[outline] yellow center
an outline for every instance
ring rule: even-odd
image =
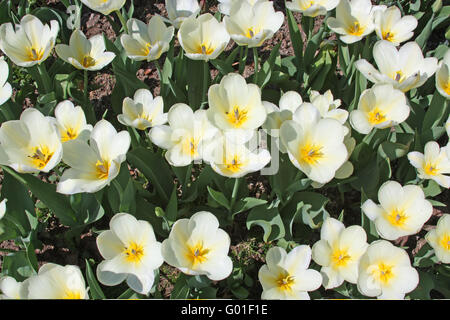
[[[227,116],[228,116],[228,120],[234,127],[238,128],[242,126],[244,122],[248,121],[247,120],[247,113],[249,113],[245,110],[242,110],[240,107],[236,106],[235,106],[231,112],[226,112]]]
[[[199,45],[198,45],[195,53],[206,55],[210,55],[214,52],[214,48],[210,45],[208,45],[204,43],[203,43]]]
[[[105,160],[101,161],[99,159],[96,163],[96,174],[98,179],[106,179],[108,178],[109,170],[109,161]]]
[[[239,172],[240,171],[243,164],[239,159],[240,158],[236,155],[232,158],[231,162],[227,163],[226,159],[224,162],[227,169],[233,173]]]
[[[68,129],[67,127],[65,131],[61,131],[61,141],[64,142],[75,139],[77,138],[78,134],[77,130],[73,128],[69,127]]]
[[[192,157],[198,154],[197,151],[198,142],[193,138],[189,138],[191,139],[185,139],[183,145],[183,153],[191,156]]]
[[[131,242],[129,246],[124,248],[124,251],[126,256],[126,260],[129,262],[136,263],[140,262],[144,254],[144,251],[142,246],[135,243],[136,242]]]
[[[385,32],[387,31],[383,31],[382,34],[382,38],[385,40],[389,41],[393,41],[394,35],[392,32],[389,31]]]
[[[144,47],[142,49],[143,55],[146,56],[149,54],[152,46],[151,43],[146,43]]]
[[[450,234],[446,233],[441,237],[439,242],[440,244],[445,250],[450,251]]]
[[[364,32],[364,28],[361,27],[358,21],[355,21],[352,26],[349,27],[348,33],[351,35],[357,36],[361,36],[363,33]]]
[[[295,277],[290,275],[286,273],[280,273],[280,274],[277,279],[277,284],[280,290],[286,291],[290,291],[292,290],[292,286],[295,282]]]
[[[53,152],[50,152],[49,148],[46,146],[40,146],[34,148],[33,153],[30,157],[31,158],[34,165],[36,167],[40,169],[45,167],[50,160],[53,155]]]
[[[308,143],[300,148],[300,159],[298,159],[302,162],[305,162],[310,165],[314,165],[317,164],[320,159],[325,155],[321,152],[322,146],[311,144]]]
[[[253,27],[249,27],[251,28],[248,28],[245,34],[246,37],[251,39],[252,38],[257,34],[259,33],[259,30],[255,30]]]
[[[82,61],[82,65],[84,68],[88,68],[94,66],[95,66],[96,62],[91,56],[87,55],[86,57],[85,55]]]
[[[384,113],[379,110],[381,109],[378,108],[376,108],[374,109],[368,113],[368,121],[372,124],[374,125],[379,124],[385,121],[386,121],[386,117]]]
[[[403,210],[393,209],[389,214],[388,212],[386,217],[387,219],[393,226],[400,227],[404,226],[408,217],[404,212]]]
[[[351,256],[347,254],[347,250],[336,249],[338,250],[334,250],[332,254],[332,262],[334,267],[345,267],[351,259]]]
[[[424,170],[427,175],[436,175],[440,172],[439,171],[436,164],[428,163],[426,163],[424,167]]]
[[[385,284],[387,284],[389,281],[394,275],[392,271],[392,266],[385,264],[382,262],[380,262],[374,270],[373,269],[372,275],[377,279]]]
[[[394,75],[393,79],[398,82],[400,83],[404,81],[405,80],[405,76],[403,72],[400,70],[398,70]]]
[[[37,49],[33,47],[29,48],[27,48],[27,54],[30,61],[38,61],[42,59],[43,58],[44,50],[42,49]]]
[[[442,85],[442,88],[444,92],[448,95],[450,95],[450,81],[448,81]]]
[[[64,297],[61,299],[81,299],[81,293],[78,291],[66,290],[65,293]]]
[[[206,261],[207,260],[207,256],[210,250],[206,248],[203,247],[203,243],[201,242],[200,242],[195,245],[196,246],[188,247],[187,259],[188,259],[191,263],[193,267]]]

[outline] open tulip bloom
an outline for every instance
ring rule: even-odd
[[[272,1],[260,1],[252,5],[246,1],[236,1],[231,8],[230,15],[224,17],[226,28],[232,39],[240,46],[248,46],[249,48],[260,47],[264,41],[272,37],[280,28],[284,20],[284,14],[281,12],[275,12]]]
[[[266,255],[266,264],[261,267],[258,274],[258,278],[263,288],[262,299],[269,299],[310,300],[308,292],[316,290],[322,285],[322,275],[317,271],[312,269],[308,269],[311,259],[311,248],[306,245],[301,245],[294,248],[288,254],[282,247],[273,247],[269,249]]]
[[[425,238],[434,250],[435,254],[439,261],[443,263],[450,264],[450,214],[445,214],[438,220],[436,228],[431,230],[426,234]]]
[[[385,128],[392,127],[406,120],[409,116],[410,112],[410,108],[407,102],[405,94],[401,91],[396,89],[390,84],[378,84],[371,88],[363,91],[359,99],[357,110],[353,110],[350,114],[350,122],[353,128],[360,133],[367,134],[371,132],[373,128],[383,129]]]
[[[367,241],[367,236],[364,230],[361,226],[354,225],[346,228],[342,222],[333,218],[327,218],[324,222],[321,229],[321,239],[312,246],[312,257],[315,262],[322,266],[321,271],[323,279],[323,284],[326,289],[336,288],[346,281],[350,283],[356,284],[358,277],[358,267],[360,258],[365,252],[368,246]]]
[[[177,268],[187,275],[205,275],[210,279],[216,281],[222,280],[228,277],[232,271],[233,267],[232,260],[227,256],[230,245],[230,238],[226,232],[219,228],[219,221],[212,213],[204,211],[200,211],[191,216],[190,219],[181,219],[176,221],[173,226],[168,238],[162,242],[162,252],[164,259],[168,264]]]
[[[55,114],[55,118],[49,118],[53,120],[59,134],[62,143],[72,140],[79,139],[86,141],[90,138],[89,137],[92,130],[92,125],[87,124],[84,112],[80,106],[75,107],[71,101],[67,100],[58,104],[54,112]]]
[[[447,49],[447,51],[443,59],[439,64],[439,68],[437,72],[436,73],[436,87],[439,93],[447,99],[450,99],[450,49]]]
[[[341,0],[337,6],[336,11],[336,18],[330,17],[327,21],[328,27],[333,31],[340,35],[340,40],[348,44],[350,44],[359,41],[366,36],[373,32],[375,27],[373,23],[373,16],[375,7],[373,7],[370,0]]]
[[[114,11],[116,11],[120,10],[123,6],[125,4],[126,0],[81,0],[82,3],[88,7],[93,10],[101,13],[105,15],[108,15]]]
[[[340,0],[293,0],[286,2],[286,7],[290,10],[296,12],[301,12],[304,16],[315,17],[321,15],[325,15],[327,12],[332,10],[338,6]]]
[[[162,97],[154,97],[148,89],[138,89],[134,95],[134,99],[127,97],[123,100],[122,111],[123,113],[118,115],[117,120],[124,125],[133,127],[139,130],[144,130],[150,127],[166,124],[167,120],[167,113],[163,113],[164,103]]]
[[[422,51],[416,42],[409,42],[401,46],[398,51],[392,42],[381,40],[374,45],[373,52],[374,59],[379,70],[376,70],[366,59],[361,59],[355,62],[356,68],[370,81],[374,83],[385,83],[392,84],[393,87],[404,92],[406,92],[413,88],[419,87],[425,83],[427,79],[431,77],[436,72],[438,65],[437,59],[433,57],[424,58]]]
[[[28,108],[22,112],[19,120],[13,120],[4,122],[0,128],[0,163],[11,167],[15,170],[22,173],[27,173],[48,172],[56,166],[60,161],[62,157],[63,149],[59,136],[52,120],[46,117],[36,109],[32,108]]]
[[[152,226],[146,221],[142,220],[138,220],[132,215],[125,213],[117,213],[110,221],[110,230],[103,231],[97,238],[97,246],[101,255],[105,260],[100,263],[97,268],[97,278],[103,284],[109,286],[113,286],[117,285],[125,280],[130,288],[139,293],[144,294],[148,294],[154,283],[154,271],[160,267],[164,261],[161,252],[161,243],[156,240]]]
[[[9,73],[9,68],[7,63],[1,56],[0,61],[0,106],[6,102],[8,100],[9,100],[12,94],[12,88],[10,84],[7,81]]]
[[[359,274],[357,284],[359,292],[366,296],[373,297],[380,299],[404,299],[405,294],[414,290],[417,286],[419,282],[419,274],[412,266],[407,252],[403,249],[396,247],[391,243],[385,240],[378,240],[370,244],[366,252],[361,258],[359,265]]]
[[[208,13],[196,17],[191,17],[185,20],[178,31],[178,39],[188,58],[195,60],[203,60],[207,61],[216,58],[223,52],[230,40],[230,36],[227,31],[223,22],[218,22],[214,16]]]
[[[14,30],[12,23],[5,23],[0,26],[0,49],[17,65],[23,67],[29,67],[40,64],[48,58],[56,42],[56,38],[59,31],[59,23],[55,20],[50,21],[50,25],[45,25],[35,16],[28,14],[21,19],[20,24],[16,25]]]
[[[0,280],[0,290],[3,294],[0,294],[0,299],[26,299],[27,297],[27,279],[23,282],[19,282],[15,279],[13,277],[7,276],[3,276]]]
[[[380,205],[375,204],[371,199],[367,200],[362,204],[362,209],[366,216],[375,223],[376,230],[381,237],[388,240],[394,240],[400,237],[411,235],[418,233],[426,222],[430,219],[433,209],[431,203],[425,199],[424,193],[420,187],[415,185],[409,185],[403,186],[394,181],[386,181],[380,188],[378,192],[378,199]]]
[[[170,42],[172,40],[174,33],[174,26],[167,27],[160,16],[155,15],[150,20],[148,24],[136,19],[129,19],[127,22],[128,33],[121,36],[120,39],[122,45],[125,50],[128,57],[133,60],[140,61],[146,60],[147,61],[151,61],[159,59],[163,53],[169,50]]]
[[[414,34],[414,30],[417,26],[418,22],[416,18],[412,15],[401,17],[400,9],[395,6],[393,6],[383,10],[377,10],[374,14],[374,18],[375,30],[378,38],[389,41],[396,46],[405,41],[409,40]]]
[[[429,141],[425,146],[423,154],[419,152],[415,151],[408,153],[408,159],[412,165],[417,169],[418,177],[422,179],[431,179],[435,181],[444,188],[450,188],[450,176],[445,174],[450,174],[450,162],[449,153],[450,145],[441,148],[437,142],[433,141]]]
[[[55,49],[56,52],[61,59],[73,65],[76,69],[95,71],[100,70],[111,62],[115,58],[115,54],[112,52],[105,52],[105,46],[104,39],[102,34],[96,35],[88,39],[86,37],[83,32],[77,29],[72,34],[70,38],[69,45],[61,44],[57,45]]]
[[[195,17],[200,11],[200,7],[197,0],[165,0],[165,5],[168,15],[170,21],[175,28],[179,29],[181,25],[187,18],[191,17]]]
[[[80,139],[68,141],[64,143],[64,152],[63,161],[72,168],[65,170],[57,186],[57,192],[65,194],[72,194],[84,192],[91,193],[95,193],[110,183],[119,173],[121,164],[125,161],[127,152],[130,146],[130,134],[126,131],[122,131],[118,133],[112,125],[106,120],[100,120],[94,127],[91,134],[89,143]]]
[[[213,143],[220,131],[208,121],[205,110],[198,110],[194,112],[188,105],[179,103],[171,107],[168,113],[168,125],[159,125],[152,128],[149,133],[149,137],[153,143],[162,148],[168,150],[165,154],[167,161],[174,166],[187,166],[193,161],[203,160],[205,147],[210,143]]]

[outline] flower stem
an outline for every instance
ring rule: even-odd
[[[248,46],[241,46],[240,51],[239,68],[239,74],[241,74],[242,75],[244,71],[246,62],[247,61],[248,51]]]
[[[259,66],[258,51],[257,47],[253,47],[254,63],[254,83],[257,84],[258,82],[258,75],[259,69],[258,71]]]
[[[235,181],[233,189],[231,198],[230,209],[232,210],[236,201],[236,197],[242,180],[241,178],[235,178]]]
[[[125,33],[128,33],[128,30],[126,22],[124,17],[120,11],[121,10],[117,10],[115,11],[121,23]]]
[[[52,92],[52,82],[45,66],[46,65],[42,63],[37,65],[37,69],[39,73],[39,75],[42,81],[42,83],[44,87],[45,93],[49,93]]]
[[[88,70],[84,70],[84,79],[83,83],[84,87],[83,90],[83,110],[85,114],[88,123],[94,125],[96,121],[96,117],[94,112],[93,107],[90,103],[88,93]]]

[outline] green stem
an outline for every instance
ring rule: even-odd
[[[37,69],[39,73],[39,75],[42,81],[42,83],[44,87],[45,93],[49,93],[52,92],[52,82],[46,68],[44,63],[42,63],[37,65]]]
[[[241,178],[235,178],[235,181],[232,193],[230,206],[231,210],[232,210],[236,201],[236,197],[239,189],[240,184],[242,180]]]
[[[160,95],[163,97],[166,97],[166,85],[164,85],[163,80],[163,76],[161,68],[159,63],[158,60],[154,60],[154,64],[157,71],[160,82],[160,87],[161,87],[160,91]]]
[[[88,123],[94,125],[96,121],[96,117],[94,112],[93,107],[90,103],[88,93],[88,70],[84,70],[84,74],[83,103],[83,110],[85,114]]]
[[[258,54],[257,47],[253,47],[254,63],[254,83],[257,84],[258,82],[258,71],[259,65]]]
[[[210,71],[208,61],[203,61],[203,72],[202,91],[202,98],[201,102],[200,109],[203,109],[206,105],[207,104],[206,97],[209,85],[210,73]]]
[[[128,30],[127,25],[125,19],[120,11],[121,10],[116,10],[116,13],[121,23],[125,33],[128,33]]]
[[[246,62],[247,61],[248,51],[248,46],[241,46],[240,51],[239,68],[239,73],[242,75],[244,71]]]

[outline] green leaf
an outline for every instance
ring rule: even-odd
[[[135,197],[136,191],[134,187],[134,183],[132,178],[130,177],[127,185],[120,197],[120,206],[119,208],[120,212],[125,212],[134,215],[136,211],[136,206]]]
[[[430,18],[420,34],[419,35],[415,40],[416,43],[420,46],[422,50],[425,50],[426,45],[427,41],[430,36],[432,32],[433,18],[434,20],[435,14],[436,13],[432,13],[431,18]]]
[[[294,49],[294,54],[295,52],[297,70],[299,71],[304,68],[303,67],[303,40],[297,22],[294,17],[291,11],[286,8],[286,12],[288,23],[291,42]]]
[[[231,217],[233,217],[237,214],[251,209],[253,208],[267,203],[267,201],[262,199],[259,199],[251,197],[247,197],[245,198],[240,200],[236,203],[235,207],[234,212]]]
[[[2,258],[2,274],[10,276],[14,278],[18,281],[23,281],[27,278],[37,273],[32,267],[31,267],[27,257],[26,251],[22,250],[23,251],[19,251],[12,253],[10,253]]]
[[[165,211],[166,215],[166,219],[167,218],[169,222],[175,222],[177,219],[178,210],[178,206],[177,189],[175,185],[172,192],[172,193]]]
[[[248,215],[246,223],[247,229],[250,230],[254,226],[260,226],[264,231],[263,237],[263,241],[266,242],[276,240],[285,237],[285,228],[277,207],[273,207],[269,209],[265,206],[259,206],[252,209]]]
[[[88,283],[89,287],[89,290],[91,298],[97,300],[102,299],[106,299],[106,298],[103,292],[100,287],[99,283],[98,283],[95,275],[93,272],[89,262],[86,258],[85,260],[86,268],[86,279]]]
[[[222,192],[216,191],[210,187],[208,185],[207,188],[209,194],[216,202],[224,207],[228,210],[230,210],[231,209],[229,201]]]

